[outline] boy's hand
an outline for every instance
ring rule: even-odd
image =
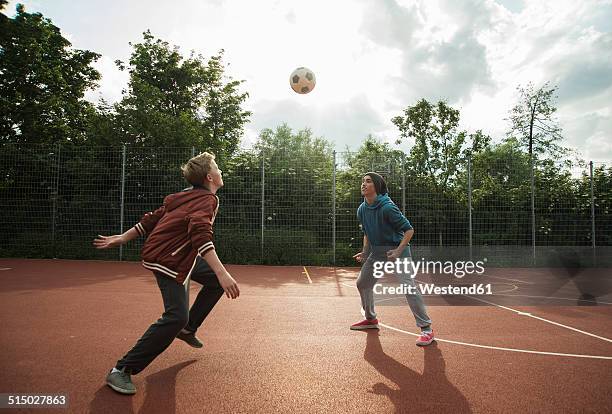
[[[357,261],[361,263],[364,259],[364,253],[362,252],[360,252],[356,254],[352,257]]]
[[[225,272],[217,276],[219,282],[225,293],[228,298],[234,299],[238,297],[240,293],[239,288],[237,283],[229,273]]]
[[[124,243],[122,235],[118,235],[106,236],[98,235],[96,239],[93,241],[93,245],[94,245],[96,249],[105,249],[119,246]]]
[[[403,249],[397,248],[395,249],[394,249],[387,251],[386,255],[387,255],[388,260],[394,260],[400,257]]]

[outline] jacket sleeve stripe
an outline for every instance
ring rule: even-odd
[[[215,248],[213,243],[214,242],[210,241],[200,246],[202,247],[198,248],[198,252],[200,255],[204,255],[207,251]]]
[[[144,262],[143,260],[143,266],[151,270],[156,270],[166,274],[174,278],[176,278],[178,274],[177,272],[171,270],[166,267],[156,263]]]
[[[134,226],[140,235],[140,236],[144,236],[146,235],[146,231],[142,225],[141,223],[138,223]]]

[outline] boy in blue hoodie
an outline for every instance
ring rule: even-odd
[[[374,263],[378,261],[394,261],[399,258],[411,258],[409,243],[414,233],[413,227],[389,197],[386,183],[383,177],[376,173],[370,171],[362,178],[361,192],[364,197],[364,201],[358,208],[357,215],[364,233],[363,250],[355,255],[355,259],[363,264],[357,283],[366,319],[350,326],[351,330],[378,329],[378,322],[374,308],[374,294],[373,289],[376,283],[374,275]],[[434,335],[431,325],[431,320],[428,315],[422,298],[418,289],[414,289],[415,294],[406,294],[406,298],[421,332],[416,344],[421,346],[429,345],[434,339]],[[401,282],[415,287],[414,279],[405,274]]]

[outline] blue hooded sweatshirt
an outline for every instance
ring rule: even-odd
[[[401,241],[405,232],[413,228],[411,224],[401,212],[394,202],[390,198],[387,194],[379,194],[371,206],[364,200],[357,210],[357,216],[362,226],[363,231],[367,237],[370,245],[374,248],[380,246],[388,246],[397,247]]]

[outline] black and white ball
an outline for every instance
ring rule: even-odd
[[[290,84],[293,90],[297,93],[302,94],[306,94],[313,90],[316,84],[316,79],[314,73],[310,69],[303,67],[299,67],[292,72],[290,78]]]

